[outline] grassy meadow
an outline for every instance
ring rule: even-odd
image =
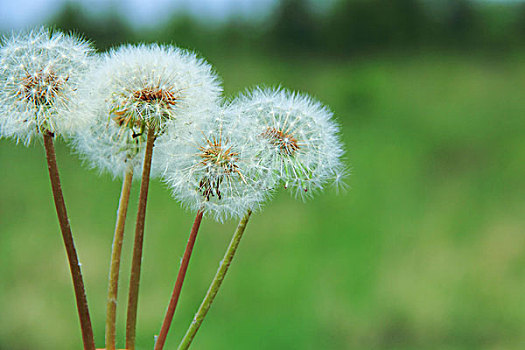
[[[274,57],[218,56],[209,58],[223,78],[227,97],[256,84],[281,85],[308,92],[329,105],[340,122],[351,175],[348,179],[349,191],[338,195],[331,188],[305,203],[282,191],[252,218],[226,281],[194,342],[193,349],[261,349],[518,350],[525,346],[525,66],[523,58],[425,55],[370,57],[353,60],[293,60]],[[29,147],[1,139],[0,143],[0,350],[69,350],[82,348],[70,276],[52,200],[43,149],[39,141]],[[56,143],[65,197],[83,270],[98,348],[103,347],[107,275],[115,217],[121,183],[86,167],[64,142]],[[138,349],[151,349],[164,314],[194,215],[174,201],[165,185],[156,179],[151,183],[147,214],[142,279],[139,302]],[[166,349],[175,349],[207,289],[237,222],[219,224],[205,219],[200,231]],[[124,347],[125,310],[138,186],[134,183],[125,240],[118,315],[119,345]]]

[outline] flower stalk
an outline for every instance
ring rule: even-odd
[[[95,350],[95,347],[92,328],[87,301],[81,270],[72,234],[64,200],[56,159],[56,154],[53,141],[54,135],[51,131],[43,131],[43,136],[47,162],[51,185],[57,214],[67,255],[75,292],[76,302],[80,323],[84,347],[85,350]]]
[[[212,282],[194,318],[191,324],[181,342],[177,350],[184,350],[188,349],[208,312],[219,290],[224,279],[235,254],[248,222],[252,212],[250,209],[240,221],[227,249],[226,253]]]
[[[188,242],[184,253],[170,301],[160,332],[155,343],[154,350],[162,350],[164,346],[166,339],[174,314],[178,301],[190,259],[196,239],[197,234],[203,217],[203,212],[201,209],[197,214],[189,236]]]
[[[138,298],[140,279],[143,245],[145,217],[148,192],[154,143],[156,137],[155,132],[155,128],[148,127],[145,153],[140,191],[139,197],[133,253],[128,299],[127,319],[126,330],[126,350],[135,350],[136,326],[137,318]]]
[[[106,325],[105,341],[107,350],[115,350],[116,344],[116,314],[118,291],[119,275],[124,231],[133,177],[133,169],[131,166],[125,174],[122,187],[117,214],[117,219],[113,243],[111,260],[110,265],[109,281],[107,302]]]

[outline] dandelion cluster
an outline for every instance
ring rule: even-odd
[[[80,118],[84,117],[88,122],[88,127],[74,139],[75,147],[91,164],[116,176],[121,176],[128,166],[140,170],[144,150],[145,138],[149,128],[155,129],[156,136],[162,135],[167,124],[177,124],[168,137],[177,137],[179,130],[191,125],[208,114],[210,109],[216,106],[221,90],[220,84],[210,65],[189,52],[169,46],[142,45],[140,46],[125,46],[103,55],[86,76],[83,82],[75,112]]]
[[[11,137],[28,144],[34,135],[43,132],[55,133],[65,135],[72,133],[80,127],[82,120],[76,120],[69,112],[70,102],[74,98],[81,78],[89,66],[92,49],[88,43],[72,35],[67,35],[60,32],[53,32],[43,28],[26,33],[15,35],[3,41],[0,50],[0,137]]]
[[[241,216],[248,210],[257,209],[273,190],[280,187],[289,188],[304,198],[330,181],[339,182],[346,173],[341,159],[343,152],[337,126],[329,109],[307,95],[280,89],[256,89],[238,96],[228,103],[221,100],[221,82],[209,64],[192,53],[173,46],[149,45],[123,46],[92,58],[90,46],[80,39],[57,32],[42,29],[23,35],[14,36],[4,42],[1,49],[0,136],[11,136],[28,142],[35,133],[46,131],[66,134],[74,132],[71,142],[78,153],[94,167],[118,177],[129,171],[140,174],[148,132],[152,132],[156,143],[152,172],[161,175],[179,201],[193,210],[201,210],[219,220]]]
[[[341,183],[347,172],[341,159],[344,153],[332,112],[319,102],[306,95],[282,89],[254,89],[228,101],[222,97],[221,83],[211,65],[191,52],[169,45],[125,45],[102,54],[95,54],[88,43],[74,36],[42,29],[4,39],[0,48],[0,137],[10,137],[28,144],[36,134],[43,137],[54,199],[73,278],[85,349],[95,349],[92,327],[80,269],[62,193],[53,140],[54,135],[64,136],[91,166],[123,179],[111,259],[106,326],[106,348],[116,348],[116,305],[123,237],[133,178],[142,176],[138,203],[128,301],[126,348],[134,348],[137,310],[147,201],[150,175],[159,175],[182,205],[197,212],[180,268],[172,296],[155,349],[162,350],[180,293],[199,227],[204,214],[220,222],[232,218],[241,218],[207,296],[181,344],[189,346],[224,278],[252,212],[258,209],[281,187],[292,189],[298,196],[307,197],[330,182]]]
[[[340,159],[343,154],[342,144],[339,140],[337,124],[333,120],[333,115],[325,106],[306,95],[296,93],[281,89],[256,89],[249,93],[242,94],[232,101],[228,107],[230,113],[237,115],[243,122],[243,132],[250,134],[254,146],[258,147],[257,157],[272,170],[272,174],[278,183],[282,183],[285,188],[291,187],[300,196],[311,194],[313,190],[322,188],[324,184],[330,181],[339,181],[344,171],[344,167]]]

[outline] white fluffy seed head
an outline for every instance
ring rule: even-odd
[[[67,35],[57,31],[52,32],[45,27],[25,33],[15,34],[3,39],[0,49],[0,137],[12,137],[19,141],[29,144],[33,136],[41,132],[50,132],[60,135],[67,135],[82,127],[82,119],[78,119],[69,113],[70,101],[75,95],[81,79],[88,67],[91,60],[90,56],[93,51],[89,43],[72,35]]]
[[[95,68],[88,73],[81,89],[75,110],[88,120],[89,126],[74,138],[75,147],[93,166],[117,176],[121,176],[129,166],[133,167],[136,175],[140,176],[147,132],[150,127],[155,130],[157,138],[156,144],[162,143],[167,126],[173,124],[178,128],[195,123],[206,115],[210,109],[215,108],[221,92],[221,85],[211,66],[191,53],[171,46],[147,45],[121,47],[102,56]],[[177,137],[177,131],[171,133],[170,137]],[[157,167],[154,154],[154,174]]]
[[[257,210],[270,195],[273,187],[273,177],[269,175],[269,169],[256,157],[255,150],[248,135],[238,131],[239,119],[225,118],[223,110],[218,109],[212,118],[195,127],[188,128],[176,138],[172,138],[158,149],[163,164],[165,164],[164,179],[172,189],[174,197],[180,201],[183,205],[193,210],[203,210],[206,215],[210,215],[219,222],[229,218],[239,218],[246,214],[247,210]]]
[[[308,196],[318,189],[322,189],[327,182],[341,183],[346,171],[341,159],[344,153],[338,134],[338,126],[333,119],[333,115],[329,109],[307,95],[292,92],[282,89],[259,89],[241,95],[232,101],[228,107],[228,113],[236,115],[244,122],[238,130],[251,136],[258,158],[271,169],[274,177],[286,188],[290,188],[300,197]]]

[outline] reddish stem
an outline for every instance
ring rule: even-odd
[[[155,344],[154,350],[162,350],[164,346],[166,339],[174,314],[179,298],[189,262],[193,249],[198,231],[202,220],[203,212],[201,209],[197,214],[191,231],[178,274],[170,301],[160,332]]]
[[[84,285],[79,262],[71,231],[61,186],[59,174],[56,159],[56,155],[53,140],[54,135],[50,132],[43,132],[44,145],[45,149],[53,195],[57,214],[68,259],[70,269],[73,282],[77,308],[80,322],[84,347],[85,350],[94,350],[95,348],[93,333],[85,291]]]

